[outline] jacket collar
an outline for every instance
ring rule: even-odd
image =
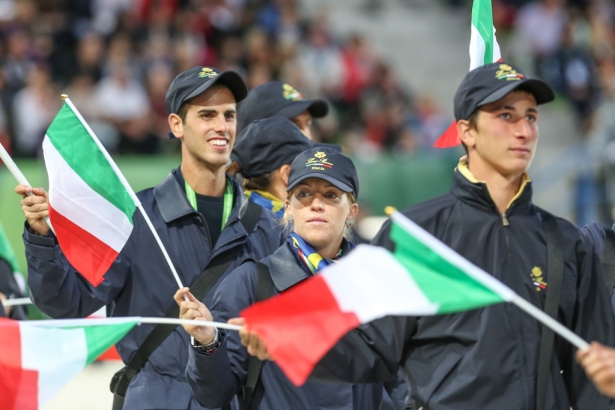
[[[269,267],[272,281],[278,292],[282,292],[313,275],[308,270],[296,257],[295,252],[290,248],[290,244],[286,242],[271,255],[262,261]]]
[[[180,172],[179,168],[171,171],[154,189],[154,194],[158,208],[163,219],[167,223],[188,215],[197,213],[195,209],[190,205],[186,196],[185,189],[178,181],[176,174]],[[233,183],[234,199],[233,208],[227,226],[236,221],[245,213],[248,203],[248,199],[235,179],[227,175],[226,177]]]
[[[470,171],[466,162],[460,162],[455,172],[451,190],[451,193],[463,201],[467,202],[484,209],[494,210],[499,214],[496,206],[489,192],[486,182],[477,180]],[[531,205],[532,201],[532,182],[528,175],[524,172],[520,189],[507,206],[507,212],[522,209]]]
[[[278,292],[282,292],[304,280],[312,276],[311,272],[299,258],[297,253],[290,247],[292,246],[288,241],[271,255],[261,261],[268,266],[273,284]],[[347,255],[354,247],[345,238],[342,243],[343,252],[343,256]]]

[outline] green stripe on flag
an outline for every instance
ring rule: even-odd
[[[93,140],[84,126],[68,105],[64,104],[51,124],[46,134],[52,144],[72,169],[96,192],[105,198],[124,213],[132,223],[133,214],[136,208],[135,203],[101,151]]]
[[[491,64],[493,61],[494,39],[492,5],[491,0],[474,0],[472,11],[472,24],[480,34],[485,44],[484,65]]]
[[[88,349],[86,365],[92,362],[108,349],[124,337],[137,323],[136,321],[133,322],[129,322],[110,325],[92,326],[87,326],[83,327],[84,332],[86,337],[86,341]],[[103,320],[101,319],[91,319],[94,320]]]
[[[390,238],[396,243],[394,255],[397,259],[407,270],[414,280],[424,293],[430,302],[440,305],[438,314],[450,313],[478,308],[486,305],[504,302],[503,298],[470,276],[461,269],[447,261],[443,256],[435,252],[396,223],[392,222]]]

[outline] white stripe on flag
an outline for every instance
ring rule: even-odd
[[[339,304],[343,312],[355,312],[362,324],[386,315],[411,315],[415,316],[436,314],[440,305],[431,303],[413,279],[408,271],[398,262],[392,254],[383,248],[367,245],[360,245],[338,264],[332,264],[323,270],[322,274]],[[370,299],[376,303],[367,303]],[[378,271],[378,275],[373,274]]]
[[[91,188],[68,164],[46,136],[43,143],[44,154],[49,177],[50,204],[55,210],[69,220],[100,240],[119,253],[129,237],[133,227],[130,221],[124,213],[110,202]]]
[[[482,37],[474,25],[472,23],[471,28],[471,36],[469,48],[470,58],[470,71],[474,69],[484,65],[484,58],[486,46],[484,41]]]
[[[87,344],[83,329],[55,329],[33,326],[23,323],[20,327],[22,358],[22,368],[30,370],[35,370],[39,372],[38,385],[38,396],[39,408],[44,406],[48,402],[73,378],[85,367],[87,358]],[[58,351],[59,346],[62,350]]]

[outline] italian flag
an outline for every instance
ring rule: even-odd
[[[49,179],[49,216],[60,246],[69,263],[85,278],[95,286],[101,284],[104,275],[128,240],[133,228],[133,214],[139,202],[134,194],[104,148],[69,100],[67,100],[48,129],[43,142],[44,157]]]
[[[368,245],[359,245],[353,252],[336,264],[329,265],[322,273],[301,283],[283,294],[252,306],[242,312],[248,328],[263,339],[270,353],[289,379],[297,386],[304,383],[316,364],[345,333],[360,325],[385,316],[418,316],[444,314],[469,310],[512,300],[515,296],[514,292],[487,273],[471,263],[401,214],[397,213],[392,216],[391,238],[396,244],[395,252]]]
[[[93,361],[103,352],[119,340],[138,323],[138,318],[123,318],[119,319],[99,319],[27,321],[17,321],[6,319],[0,319],[0,409],[5,410],[35,410],[41,408],[87,365]]]
[[[469,50],[470,58],[470,71],[483,65],[490,64],[496,62],[502,61],[500,48],[495,35],[495,28],[493,25],[493,17],[491,0],[474,0],[472,10],[472,15],[471,34]],[[461,141],[458,135],[456,122],[453,122],[441,137],[435,142],[434,147],[441,148],[447,148],[460,145]]]

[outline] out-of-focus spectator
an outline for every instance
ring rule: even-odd
[[[37,115],[35,121],[23,111],[22,106],[32,106],[33,89],[48,89],[68,94],[106,147],[113,153],[152,153],[174,151],[178,146],[165,142],[168,129],[163,101],[169,78],[196,65],[213,66],[241,73],[251,89],[270,81],[279,80],[292,84],[303,92],[306,99],[325,98],[330,102],[330,115],[312,126],[313,138],[340,144],[351,154],[372,143],[378,151],[406,152],[423,145],[424,134],[435,133],[434,119],[442,115],[415,104],[388,66],[372,48],[368,39],[357,34],[340,37],[327,17],[326,9],[312,18],[306,18],[299,0],[95,0],[66,1],[0,0],[0,9],[8,12],[0,16],[0,71],[6,81],[0,81],[0,101],[5,107],[4,133],[23,144],[14,153],[18,155],[35,155],[40,149],[40,139],[50,116],[58,109],[57,103],[45,106],[45,115]],[[25,86],[29,73],[35,65],[49,66],[51,74],[44,87]]]
[[[96,87],[95,96],[102,118],[114,125],[120,131],[120,142],[117,150],[122,153],[140,153],[144,154],[157,152],[159,139],[150,132],[149,123],[151,110],[148,96],[144,87],[134,78],[128,65],[118,61],[109,67],[109,74],[102,79]]]
[[[539,64],[541,58],[547,56],[554,54],[560,44],[565,24],[567,19],[564,7],[565,0],[542,0],[529,3],[520,9],[516,18],[515,25],[523,41],[529,43],[531,51]]]
[[[59,95],[54,97],[54,89],[51,82],[49,69],[43,65],[37,65],[29,71],[26,81],[26,87],[17,92],[13,100],[12,110],[14,122],[14,148],[17,153],[26,156],[34,156],[39,153],[45,132],[55,115],[60,104]]]

